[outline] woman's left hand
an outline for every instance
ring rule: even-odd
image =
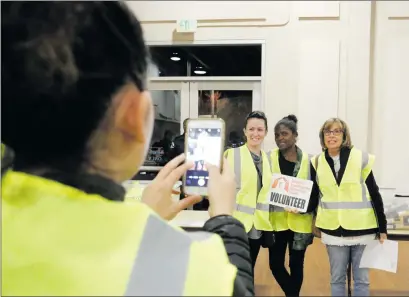
[[[284,210],[290,213],[298,214],[300,212],[298,210],[291,208],[287,207],[283,209],[286,209]]]
[[[175,188],[175,186],[186,171],[192,167],[192,162],[187,162],[183,163],[186,155],[182,154],[167,163],[152,182],[144,189],[142,196],[141,201],[147,205],[165,220],[171,220],[181,211],[201,201],[203,197],[196,195],[188,196],[184,199],[176,201],[172,199],[172,194],[176,195],[180,193]]]
[[[385,233],[381,233],[379,239],[379,241],[382,245],[386,239],[387,241],[387,234]]]

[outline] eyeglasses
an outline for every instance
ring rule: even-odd
[[[335,136],[337,136],[341,135],[344,131],[342,129],[328,130],[327,129],[323,131],[324,135],[326,136],[330,136],[331,134]]]

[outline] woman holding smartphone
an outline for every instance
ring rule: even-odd
[[[375,157],[354,147],[353,147],[348,126],[344,121],[338,118],[331,118],[324,123],[319,133],[320,140],[323,152],[311,160],[311,176],[319,190],[319,195],[312,196],[309,208],[313,211],[318,205],[318,210],[315,223],[321,233],[321,240],[326,246],[329,258],[331,271],[331,290],[332,296],[346,296],[346,279],[348,264],[352,269],[354,284],[353,296],[369,296],[369,269],[360,267],[360,261],[367,242],[378,238],[382,244],[387,237],[386,230],[386,218],[384,212],[382,199],[372,171]]]
[[[243,225],[232,217],[235,194],[234,175],[225,161],[221,172],[219,166],[209,165],[209,199],[214,211],[203,227],[204,232],[188,233],[168,223],[178,212],[200,200],[200,196],[191,196],[178,202],[171,198],[175,184],[193,164],[183,154],[170,161],[144,190],[140,202],[126,204],[123,182],[133,178],[145,159],[154,129],[154,107],[148,89],[149,51],[144,40],[142,26],[126,3],[120,1],[88,2],[72,1],[12,2],[1,3],[2,58],[2,94],[2,127],[1,142],[15,152],[14,167],[1,176],[1,219],[2,229],[1,296],[254,296],[254,289],[247,236]]]
[[[271,215],[271,221],[275,235],[275,242],[273,246],[269,248],[269,256],[270,268],[274,277],[284,292],[286,296],[299,296],[300,291],[303,281],[303,277],[304,259],[307,246],[311,244],[313,239],[312,230],[312,221],[313,217],[311,213],[300,214],[292,210],[274,206]],[[295,115],[290,115],[280,120],[276,125],[274,131],[277,148],[270,152],[272,172],[302,179],[310,179],[310,159],[307,153],[303,152],[296,144],[298,135],[297,119]],[[289,264],[290,272],[288,272],[284,264],[287,245],[289,249]]]
[[[271,169],[268,156],[261,148],[263,142],[268,130],[268,126],[267,119],[264,113],[260,111],[254,111],[247,115],[245,122],[244,133],[247,140],[245,145],[235,148],[231,148],[225,151],[225,155],[230,165],[234,169],[237,187],[236,193],[236,206],[233,216],[243,223],[249,238],[251,258],[254,272],[254,268],[259,251],[261,246],[266,247],[270,246],[272,238],[271,235],[272,227],[269,218],[269,205],[267,200],[267,196],[271,180]]]

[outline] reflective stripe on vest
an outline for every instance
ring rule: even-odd
[[[322,198],[322,194],[320,191],[320,207],[324,209],[330,209],[334,210],[345,209],[364,209],[368,208],[372,209],[373,207],[371,201],[368,200],[366,187],[364,178],[361,173],[360,179],[362,198],[362,202],[323,202],[321,198]],[[369,154],[365,152],[362,152],[362,156],[361,169],[362,170],[368,165],[369,159]],[[315,160],[315,166],[317,174],[316,175],[317,185],[318,183],[318,162],[319,156],[317,156]]]
[[[234,170],[236,178],[236,193],[240,192],[241,186],[241,152],[240,147],[238,148],[234,148]],[[269,204],[257,203],[255,208],[250,207],[245,205],[237,204],[236,202],[235,207],[236,211],[242,212],[248,214],[253,215],[256,209],[262,211],[267,211],[267,213],[270,209],[270,205]],[[269,157],[268,156],[268,161],[271,169],[271,161]]]
[[[177,232],[171,227],[163,222],[155,216],[151,215],[148,219],[147,223],[133,267],[126,291],[125,296],[146,296],[150,295],[163,296],[181,296],[184,294],[185,282],[188,272],[190,256],[190,248],[194,240],[205,240],[211,237],[213,234],[205,232],[197,232],[187,233]],[[166,252],[162,251],[165,246]]]

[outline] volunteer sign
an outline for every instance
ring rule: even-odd
[[[312,181],[297,178],[280,174],[273,174],[271,187],[269,193],[269,203],[272,205],[281,207],[294,209],[300,212],[306,212],[308,207],[309,202],[312,189],[313,183]]]

